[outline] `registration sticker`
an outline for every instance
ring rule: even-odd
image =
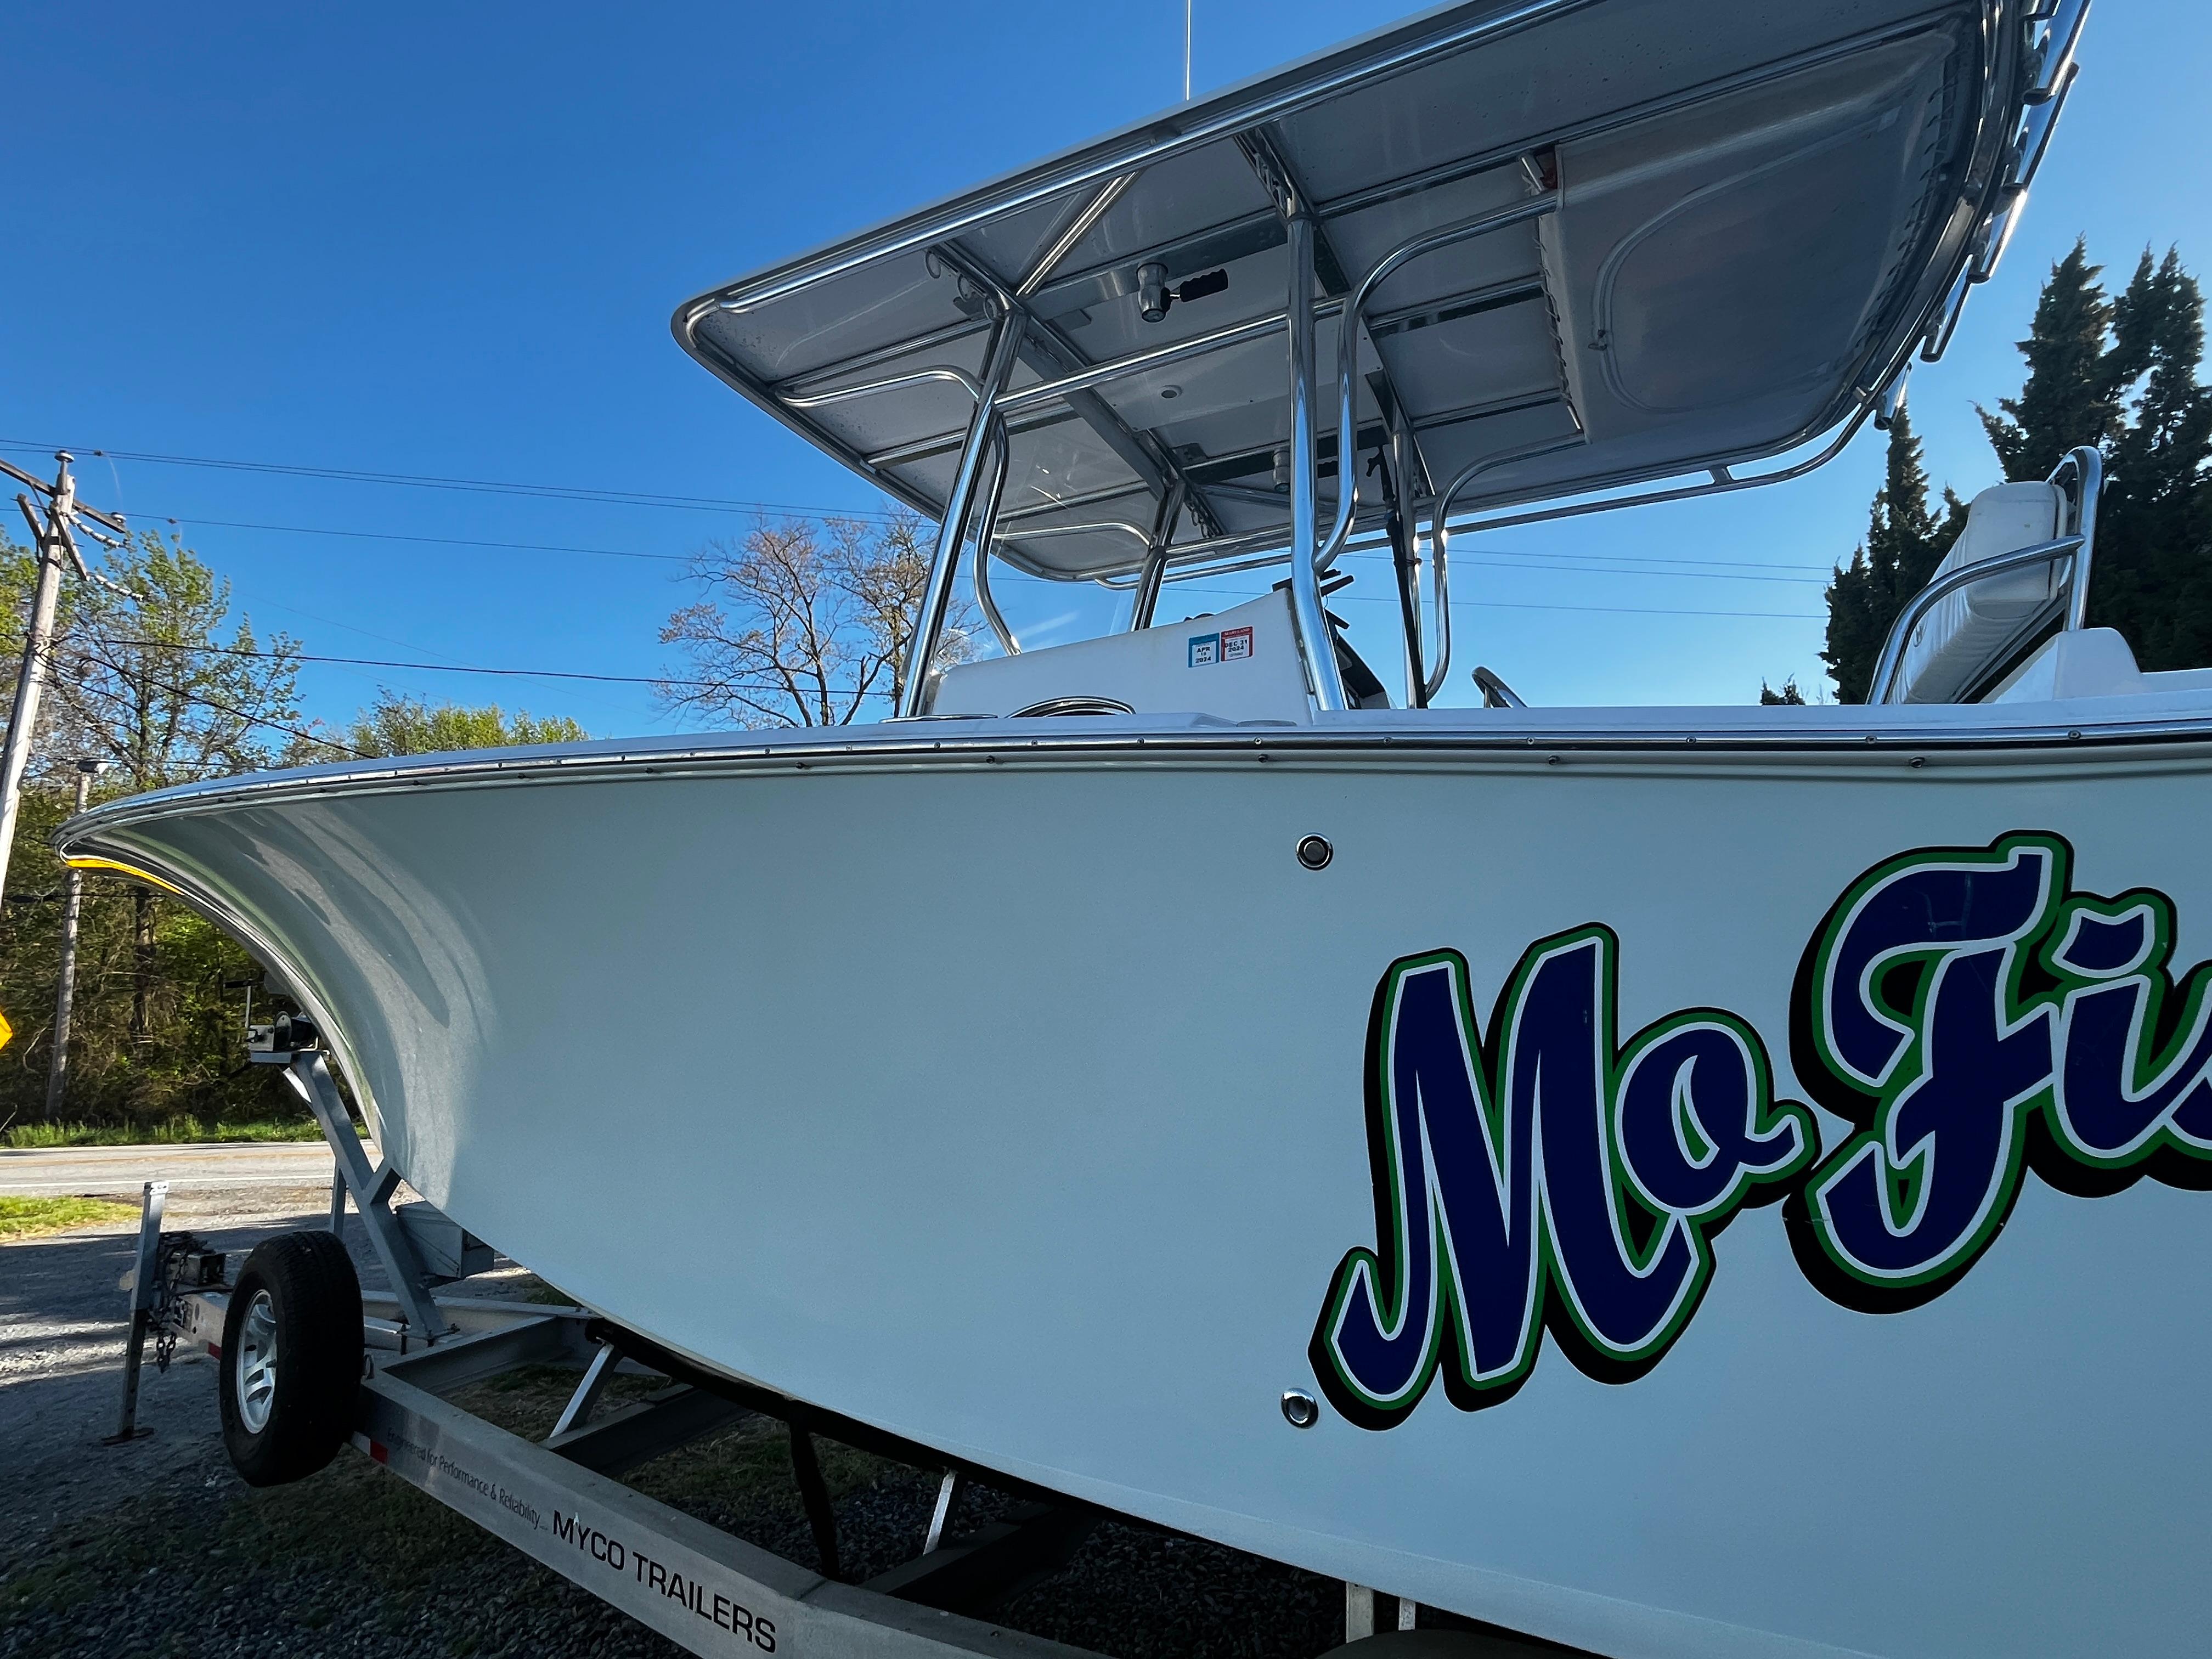
[[[1188,641],[1188,666],[1194,668],[1250,659],[1255,650],[1254,629],[1249,625],[1191,637]]]

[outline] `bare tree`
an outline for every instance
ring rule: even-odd
[[[708,588],[708,597],[676,611],[662,630],[661,641],[684,648],[693,674],[664,680],[657,690],[663,705],[686,717],[755,726],[834,726],[852,723],[866,710],[896,711],[906,690],[909,645],[934,556],[920,520],[903,512],[878,525],[854,520],[762,521],[739,543],[712,542],[695,559],[691,574]],[[933,666],[939,670],[972,656],[969,616],[962,604],[949,617]]]

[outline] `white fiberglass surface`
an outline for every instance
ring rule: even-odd
[[[1727,1009],[1764,1037],[1782,1094],[1803,1099],[1790,1036],[1792,975],[1824,914],[1864,871],[1911,848],[1981,848],[2018,830],[2066,837],[2084,890],[2160,889],[2175,905],[2177,969],[2212,955],[2212,887],[2191,850],[2209,776],[2196,759],[2050,758],[2005,767],[1543,760],[949,766],[364,793],[177,813],[105,837],[233,897],[295,953],[354,1039],[400,1168],[454,1218],[614,1317],[741,1375],[1065,1489],[1286,1559],[1620,1655],[1808,1652],[1797,1642],[1899,1656],[2195,1651],[2198,1614],[2181,1541],[2199,1534],[2212,1453],[2162,1425],[2188,1417],[2212,1348],[2212,1198],[2150,1182],[2093,1201],[2027,1182],[2009,1222],[1965,1279],[1926,1306],[1875,1316],[1827,1300],[1795,1263],[1778,1208],[1747,1209],[1716,1241],[1711,1287],[1675,1346],[1637,1381],[1595,1381],[1547,1339],[1525,1387],[1486,1411],[1462,1412],[1436,1389],[1394,1429],[1285,1424],[1279,1393],[1316,1385],[1307,1349],[1338,1261],[1376,1241],[1363,1094],[1365,1031],[1381,976],[1417,952],[1462,952],[1480,1021],[1531,945],[1596,923],[1614,935],[1622,1032],[1685,1008]],[[1334,843],[1322,872],[1292,856],[1306,834]]]

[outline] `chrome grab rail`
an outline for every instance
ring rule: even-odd
[[[2103,483],[2103,458],[2096,448],[2083,446],[2069,453],[2046,481],[2069,493],[2069,532],[2055,539],[1965,566],[1930,582],[1899,614],[1887,637],[1869,688],[1869,704],[1890,703],[1911,639],[1930,611],[1943,599],[1983,579],[2071,556],[2063,632],[2086,628],[2089,580],[2093,565],[2098,503]]]
[[[1432,700],[1443,687],[1451,661],[1452,644],[1448,562],[1450,532],[1449,515],[1452,501],[1474,479],[1485,472],[1578,446],[1585,441],[1579,430],[1572,438],[1543,441],[1470,463],[1440,492],[1431,510],[1430,542],[1432,559],[1437,631],[1435,659],[1429,665],[1425,690],[1425,697]]]
[[[1889,703],[1905,651],[1915,630],[1937,603],[1984,579],[2075,555],[2087,544],[2082,536],[2070,535],[1965,566],[1933,581],[1911,601],[1893,624],[1869,686],[1869,703]]]
[[[1466,534],[1547,522],[1630,508],[1697,500],[1793,481],[1822,467],[1839,455],[1876,410],[1876,401],[1869,397],[1836,435],[1815,454],[1774,471],[1748,476],[1738,475],[1728,465],[1711,468],[1708,483],[1587,501],[1577,501],[1490,519],[1468,518],[1452,526],[1455,533]],[[1506,460],[1533,459],[1518,453],[1502,458]],[[1594,483],[1585,494],[1607,486]]]
[[[996,532],[994,541],[1009,542],[1046,538],[1065,535],[1107,532],[1127,534],[1149,548],[1152,538],[1147,532],[1125,520],[1103,520],[1090,522],[1010,530]]]
[[[1338,502],[1335,520],[1328,537],[1316,554],[1316,562],[1325,570],[1337,556],[1352,524],[1357,491],[1355,478],[1357,427],[1358,343],[1364,308],[1376,287],[1413,260],[1498,229],[1521,224],[1557,210],[1562,199],[1559,191],[1552,190],[1528,200],[1489,211],[1409,239],[1374,265],[1345,304],[1338,332]]]
[[[1096,696],[1072,695],[1049,698],[1016,710],[1008,718],[1018,719],[1062,716],[1101,716],[1129,715],[1136,712],[1131,705],[1118,699]]]
[[[2075,632],[2086,627],[2090,574],[2094,556],[2098,514],[2104,480],[2103,457],[2097,448],[2085,445],[2070,452],[2048,480],[2063,489],[2063,477],[2071,471],[2074,487],[2071,501],[2071,532],[2082,538],[2082,551],[2074,570],[2075,580],[2071,597],[2067,627]]]
[[[991,592],[988,568],[995,526],[1011,468],[1011,446],[1003,420],[994,422],[994,470],[979,525],[971,580],[981,609],[1006,656],[1022,653],[1018,640],[1005,620]]]
[[[1473,681],[1483,693],[1486,708],[1525,708],[1529,706],[1496,673],[1486,666],[1478,665],[1473,672]]]
[[[957,384],[981,404],[983,392],[975,378],[955,366],[931,368],[886,379],[817,393],[801,394],[775,393],[779,401],[793,409],[807,410],[862,396],[871,395],[918,384],[944,381]]]

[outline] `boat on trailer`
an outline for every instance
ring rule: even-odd
[[[1014,1481],[1593,1652],[1624,1656],[2182,1654],[2203,1642],[2187,1546],[2212,1518],[2212,1455],[2189,1432],[2212,1348],[2212,895],[2200,830],[2212,792],[2212,671],[2147,673],[2086,609],[2102,465],[2094,450],[1978,499],[1960,546],[1897,623],[1863,707],[1541,709],[1481,670],[1484,707],[1444,708],[1455,535],[1784,483],[1888,419],[2002,254],[2075,72],[2084,4],[1986,0],[1488,0],[1429,13],[691,301],[674,318],[684,349],[759,408],[943,528],[897,717],[872,726],[592,744],[301,769],[118,801],[64,827],[65,853],[155,879],[226,927],[289,984],[404,1179],[445,1213],[665,1353]],[[991,594],[994,565],[1126,593],[1115,632],[1026,650]],[[1403,623],[1395,685],[1359,659],[1326,609],[1352,551],[1378,553]],[[1279,566],[1284,586],[1201,622],[1155,623],[1168,583]],[[964,579],[999,649],[954,662],[945,627]]]

